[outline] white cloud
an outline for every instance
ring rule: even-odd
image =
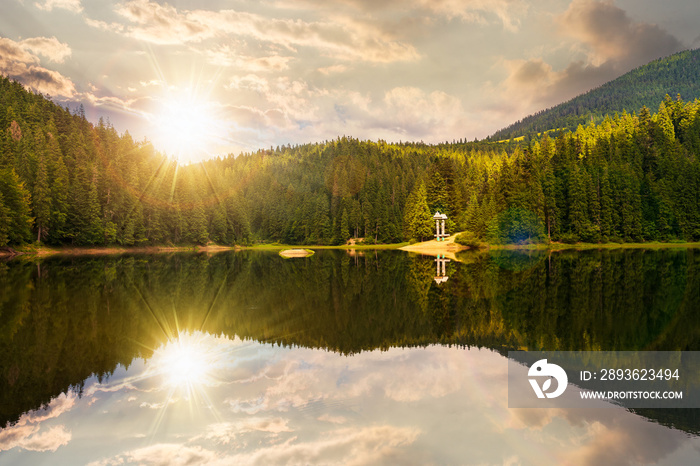
[[[316,22],[297,19],[279,19],[252,13],[232,10],[211,11],[207,10],[180,10],[166,3],[161,4],[147,0],[133,0],[118,5],[116,12],[133,24],[126,27],[126,34],[136,39],[166,45],[196,43],[209,39],[223,37],[235,37],[250,38],[266,43],[275,44],[296,52],[298,47],[310,47],[336,59],[381,62],[408,61],[417,59],[419,55],[412,45],[398,41],[383,31],[369,24],[344,17],[337,17],[330,20]],[[287,57],[277,57],[268,66],[279,67]],[[214,59],[222,57],[221,50],[214,53]],[[224,56],[232,55],[229,50]]]
[[[490,21],[490,16],[495,16],[503,25],[504,29],[514,32],[518,29],[521,20],[525,15],[528,9],[528,3],[522,0],[417,0],[417,3],[421,6],[436,13],[449,17],[457,17],[469,22],[484,23]]]
[[[40,66],[38,57],[28,51],[36,49],[40,50],[42,54],[52,54],[59,53],[54,58],[65,56],[65,51],[60,46],[56,49],[52,39],[40,38],[36,40],[28,39],[20,43],[0,36],[0,73],[18,81],[26,86],[39,92],[56,96],[73,97],[76,92],[73,82],[59,73]]]
[[[62,63],[65,59],[71,55],[71,48],[66,44],[61,42],[55,37],[48,38],[46,37],[37,37],[24,40],[19,43],[21,47],[34,53],[45,57],[51,61],[58,63]]]
[[[286,56],[275,55],[255,57],[242,55],[233,50],[228,44],[224,44],[215,48],[205,50],[203,53],[211,64],[222,67],[235,67],[237,70],[255,72],[275,71],[279,72],[289,68],[288,64],[292,57]]]
[[[338,64],[326,67],[319,68],[318,71],[325,75],[329,75],[338,73],[342,73],[348,70],[348,68],[346,65]]]
[[[35,5],[39,9],[50,12],[54,9],[63,9],[71,11],[77,13],[81,12],[83,8],[81,4],[81,0],[45,0],[42,2],[36,2]]]
[[[166,3],[162,4],[145,0],[133,0],[117,6],[116,12],[136,25],[129,28],[128,34],[134,38],[160,44],[178,44],[188,42],[197,42],[210,37],[215,33],[208,25],[179,12],[176,8]]]

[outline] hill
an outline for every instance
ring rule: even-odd
[[[592,120],[597,124],[606,116],[625,111],[629,113],[635,112],[644,106],[655,110],[667,94],[675,98],[679,93],[685,101],[700,98],[700,49],[681,52],[655,61],[635,69],[616,79],[552,108],[541,111],[516,122],[498,131],[491,136],[490,140],[500,141],[554,129],[568,129],[573,131],[581,124],[587,124]]]
[[[383,141],[362,141],[348,137],[317,143],[273,148],[236,156],[230,155],[184,166],[158,152],[147,142],[134,142],[127,132],[120,136],[110,124],[88,122],[80,110],[75,114],[5,78],[0,78],[0,247],[37,242],[60,246],[132,246],[218,243],[224,245],[274,241],[290,244],[341,244],[353,237],[372,243],[394,243],[411,239],[422,240],[433,236],[435,210],[448,215],[447,232],[465,230],[490,243],[555,240],[596,242],[700,240],[700,101],[663,101],[654,115],[644,107],[638,115],[626,114],[561,134],[553,141],[547,135],[527,146],[481,143],[428,145],[421,143],[390,144]]]

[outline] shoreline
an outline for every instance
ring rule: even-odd
[[[216,252],[242,249],[238,246],[223,246],[219,245],[197,246],[149,246],[129,247],[115,246],[93,247],[47,247],[41,246],[37,247],[32,245],[26,250],[27,246],[16,249],[10,247],[0,250],[0,258],[32,257],[47,257],[60,255],[69,256],[87,256],[132,254],[148,254],[178,252]]]
[[[132,247],[111,246],[101,247],[46,247],[26,246],[17,248],[7,247],[0,249],[0,258],[7,259],[22,257],[29,258],[57,256],[88,256],[134,254],[148,254],[190,252],[198,252],[213,253],[226,251],[263,250],[276,251],[290,249],[382,250],[400,250],[421,254],[434,255],[447,253],[451,255],[457,252],[475,249],[454,242],[455,234],[442,243],[434,240],[413,244],[403,243],[359,245],[308,245],[262,244],[250,246],[225,246],[219,245],[197,246],[154,246]],[[579,243],[569,244],[553,242],[523,245],[516,244],[498,245],[486,244],[481,250],[544,250],[554,251],[604,249],[677,249],[700,248],[700,242],[677,242],[621,243]]]

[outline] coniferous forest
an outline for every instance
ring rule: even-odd
[[[280,147],[183,166],[155,150],[148,141],[135,141],[128,133],[120,134],[107,121],[92,125],[81,110],[71,112],[5,78],[0,78],[0,246],[37,242],[50,245],[114,245],[247,244],[260,241],[276,241],[293,244],[341,244],[353,236],[373,244],[428,239],[432,236],[432,214],[437,210],[449,215],[448,232],[465,230],[490,243],[537,241],[591,242],[700,241],[700,102],[666,97],[654,112],[644,107],[635,112],[606,116],[602,121],[551,137],[547,134],[522,144],[497,144],[484,141],[437,144],[369,142],[346,137],[320,143]]]
[[[687,99],[700,98],[700,49],[683,51],[651,62],[635,69],[617,78],[568,101],[526,117],[494,133],[489,139],[496,141],[513,138],[524,137],[554,129],[564,129],[575,130],[579,124],[587,125],[591,120],[599,124],[606,115],[618,112],[637,110],[644,106],[655,108],[664,98],[666,94],[675,95],[680,94]]]

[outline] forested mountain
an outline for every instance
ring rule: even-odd
[[[498,131],[491,136],[491,140],[498,141],[541,133],[548,130],[567,129],[574,131],[580,124],[585,125],[592,121],[599,124],[606,115],[612,115],[626,111],[630,113],[636,112],[642,107],[656,108],[667,94],[674,97],[679,94],[686,100],[700,99],[700,49],[681,52],[649,63],[569,101],[529,116]]]
[[[0,81],[0,246],[39,241],[54,245],[97,245],[192,244],[245,244],[255,241],[276,241],[299,244],[339,244],[352,237],[363,237],[368,242],[395,242],[432,236],[432,215],[437,209],[449,215],[448,231],[466,230],[490,242],[512,242],[532,240],[597,241],[700,240],[700,101],[664,100],[654,115],[644,107],[636,114],[624,113],[551,139],[546,135],[524,147],[482,143],[428,145],[360,141],[345,137],[321,143],[281,147],[184,166],[155,151],[149,142],[135,142],[128,133],[121,135],[105,121],[92,126],[80,111],[74,114],[2,77]]]

